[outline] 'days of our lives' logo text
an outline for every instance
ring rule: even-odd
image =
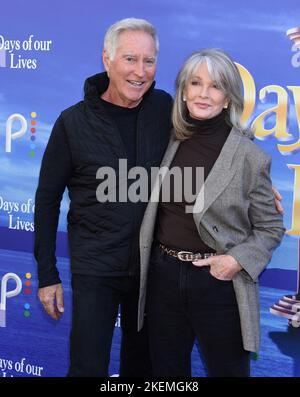
[[[52,40],[42,40],[36,39],[34,35],[29,35],[28,39],[22,40],[13,40],[5,38],[4,36],[0,34],[0,67],[4,67],[12,69],[37,69],[38,65],[38,61],[35,56],[31,55],[41,52],[48,52],[51,50]]]

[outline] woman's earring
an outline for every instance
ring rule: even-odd
[[[183,100],[185,103],[186,101],[186,97],[184,95]]]

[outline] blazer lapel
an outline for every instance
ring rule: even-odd
[[[159,168],[160,168],[159,175],[156,176],[153,188],[152,187],[150,202],[152,201],[157,202],[160,193],[161,183],[164,178],[166,175],[172,161],[175,155],[180,144],[180,141],[175,139],[172,135],[169,143],[162,161]]]
[[[160,192],[161,184],[163,179],[167,173],[169,167],[175,155],[180,144],[180,141],[175,139],[172,135],[169,143],[159,169],[160,169],[159,173],[156,177],[153,186],[148,204],[145,212],[140,231],[140,247],[141,251],[151,243],[155,224]]]
[[[165,166],[169,167],[174,157],[181,142],[182,141],[177,140],[173,135],[170,140],[167,148],[165,154],[161,163],[161,167],[164,166]]]
[[[239,146],[241,135],[238,131],[233,128],[230,133],[221,151],[219,156],[205,181],[198,195],[193,209],[194,217],[197,225],[206,211],[222,192],[230,182],[239,165],[238,161],[233,162],[233,158]]]

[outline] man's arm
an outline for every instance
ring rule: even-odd
[[[274,196],[276,209],[279,214],[283,215],[284,213],[284,209],[282,205],[281,204],[282,197],[278,190],[273,186],[272,185],[272,189]]]
[[[48,313],[55,313],[55,311],[62,300],[62,289],[61,282],[56,265],[56,258],[55,254],[56,246],[56,238],[60,208],[61,199],[71,174],[72,168],[72,164],[70,151],[63,122],[60,116],[54,126],[43,157],[35,201],[35,238],[34,253],[38,266],[39,290],[39,296],[45,308]],[[51,300],[52,308],[48,307]]]
[[[64,305],[63,292],[62,283],[57,284],[45,287],[39,289],[38,296],[45,310],[53,319],[58,320],[64,312]]]

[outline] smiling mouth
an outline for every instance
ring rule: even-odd
[[[209,104],[201,103],[195,103],[196,106],[203,109],[209,108],[211,106]]]
[[[140,87],[144,85],[144,84],[143,80],[141,83],[141,81],[127,80],[127,82],[129,82],[132,86],[136,87]]]

